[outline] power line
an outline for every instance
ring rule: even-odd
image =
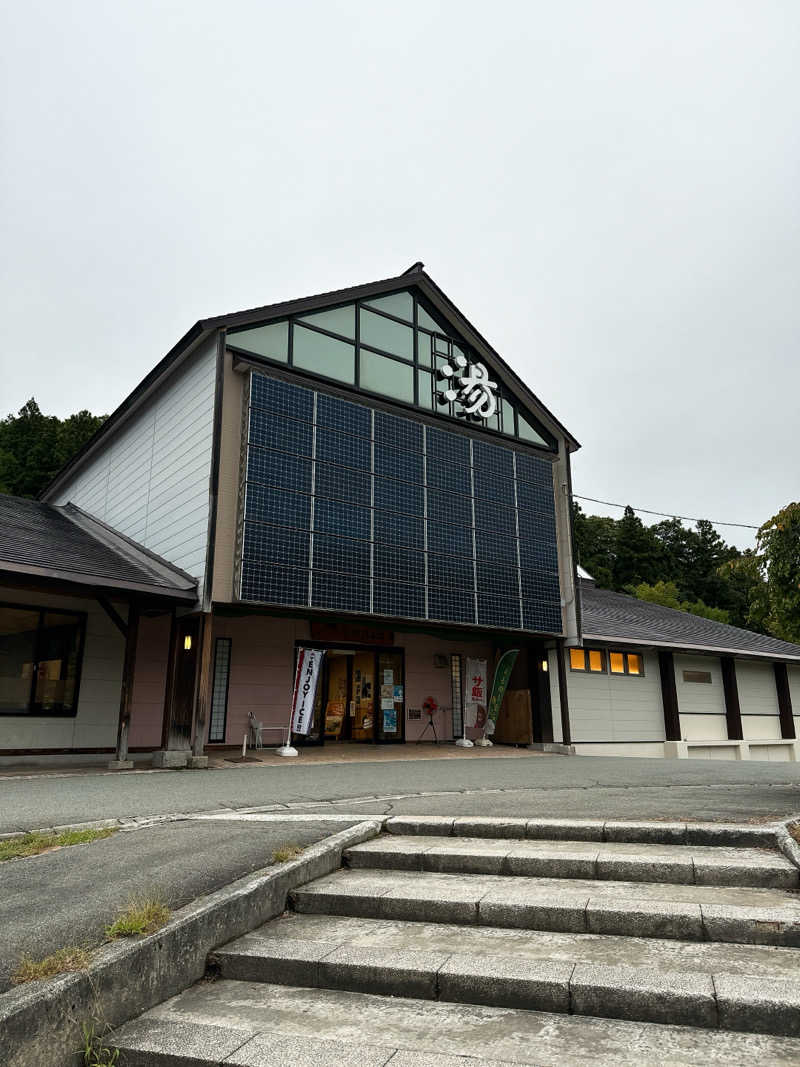
[[[667,518],[675,518],[696,523],[700,521],[709,521],[715,526],[727,526],[754,530],[758,530],[760,527],[756,525],[730,522],[725,522],[710,520],[701,520],[696,518],[651,510],[642,508],[632,507],[632,511]],[[629,505],[621,504],[578,495],[573,493],[575,499],[587,501],[623,509]]]

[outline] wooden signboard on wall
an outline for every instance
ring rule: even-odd
[[[356,624],[328,622],[315,620],[311,622],[311,639],[319,641],[328,642],[384,646],[392,646],[394,642],[394,632]]]

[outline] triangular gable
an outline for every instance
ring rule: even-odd
[[[235,351],[324,377],[372,395],[383,396],[551,451],[557,451],[559,434],[566,436],[570,448],[578,445],[425,273],[415,270],[396,279],[207,321],[204,325],[226,325],[228,346]]]

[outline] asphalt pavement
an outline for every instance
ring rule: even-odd
[[[300,758],[280,766],[255,764],[201,771],[146,771],[0,777],[0,833],[112,818],[124,819],[257,806],[292,806],[293,810],[333,810],[358,813],[415,811],[437,813],[591,816],[618,818],[776,819],[800,813],[800,764],[786,763],[532,755],[528,758],[438,759],[313,764]]]
[[[10,986],[10,977],[23,953],[39,960],[61,948],[75,946],[91,948],[103,943],[105,928],[134,896],[158,895],[173,911],[193,900],[272,863],[272,851],[284,843],[306,846],[347,826],[321,821],[283,826],[261,823],[165,822],[35,856],[0,863],[0,993]]]

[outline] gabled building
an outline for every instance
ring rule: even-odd
[[[687,755],[690,740],[738,740],[729,658],[750,663],[777,664],[775,710],[766,740],[785,741],[766,754],[795,757],[789,724],[800,649],[780,644],[739,647],[712,633],[703,647],[659,618],[646,625],[641,613],[651,607],[583,586],[583,635],[570,523],[570,456],[578,443],[418,264],[392,279],[199,321],[144,379],[34,503],[6,498],[0,513],[0,759],[86,753],[124,767],[130,754],[152,753],[157,765],[200,766],[212,746],[240,745],[252,722],[261,723],[264,744],[279,744],[286,733],[298,649],[327,650],[308,744],[354,741],[388,743],[460,736],[474,669],[489,674],[503,650],[519,649],[497,740],[627,754]],[[701,704],[683,688],[694,655],[717,656],[724,722],[690,717]],[[50,609],[83,612],[85,636],[54,643],[48,635]],[[35,676],[59,682],[70,699],[40,700]],[[87,678],[96,675],[106,689],[87,690]]]

